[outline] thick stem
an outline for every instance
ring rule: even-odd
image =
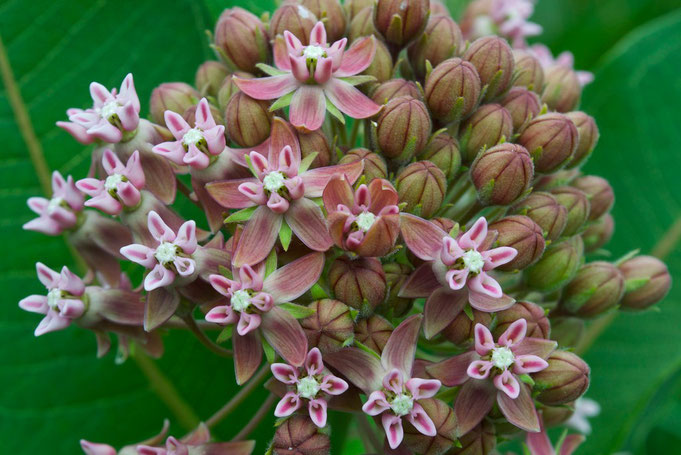
[[[255,430],[258,425],[269,412],[277,398],[276,396],[270,393],[261,406],[256,412],[251,419],[243,428],[231,441],[240,441],[245,439],[251,433]]]
[[[222,357],[231,358],[233,354],[232,350],[224,348],[220,346],[210,339],[198,326],[196,322],[191,315],[187,315],[187,317],[183,318],[184,322],[186,323],[187,327],[196,337],[202,344],[214,353]]]

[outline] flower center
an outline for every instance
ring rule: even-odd
[[[65,201],[63,198],[59,197],[53,197],[49,202],[47,206],[47,210],[48,214],[52,214],[59,208],[64,206],[65,205]]]
[[[297,392],[300,397],[308,399],[312,399],[316,396],[320,389],[320,385],[316,379],[312,376],[308,376],[299,380],[297,387]]]
[[[104,184],[105,188],[108,192],[116,192],[118,184],[127,180],[123,175],[119,174],[114,174],[107,177]]]
[[[478,251],[474,250],[469,250],[463,253],[463,260],[464,264],[472,273],[477,274],[481,272],[484,266],[485,262],[483,256]]]
[[[356,219],[356,224],[362,231],[367,232],[371,227],[374,224],[376,216],[372,212],[365,211],[358,215]]]
[[[306,47],[303,52],[303,56],[308,60],[312,60],[316,61],[320,58],[328,56],[325,49],[320,46],[314,45],[310,45]]]
[[[515,357],[513,353],[509,348],[505,347],[499,347],[493,349],[492,356],[492,362],[494,366],[502,370],[505,370],[514,363]]]
[[[178,251],[177,246],[172,243],[166,242],[162,242],[157,248],[154,255],[158,262],[165,265],[174,261],[177,255]]]
[[[198,128],[192,128],[185,133],[182,140],[184,145],[188,146],[196,144],[204,139],[203,132]]]
[[[119,105],[116,101],[112,101],[108,103],[107,103],[100,108],[100,115],[105,119],[109,120],[112,116],[116,115],[116,110],[118,109]]]
[[[58,311],[58,301],[63,298],[63,293],[64,292],[59,289],[53,289],[48,292],[47,297],[47,301],[48,305],[52,310],[57,311]]]
[[[263,179],[263,184],[266,190],[272,193],[276,192],[281,189],[284,185],[285,179],[284,175],[278,171],[272,171],[266,175]]]
[[[230,302],[233,310],[240,312],[245,311],[250,305],[250,294],[245,290],[236,290],[232,295]]]
[[[392,410],[395,414],[399,416],[403,416],[407,414],[412,410],[413,406],[413,398],[406,394],[397,395],[391,402],[390,406]]]

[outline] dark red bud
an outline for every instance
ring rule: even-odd
[[[392,44],[399,48],[403,47],[421,34],[426,25],[429,14],[429,0],[377,0],[374,7],[374,25],[377,31],[383,35],[388,43]]]
[[[300,144],[302,157],[304,158],[313,153],[317,152],[316,158],[313,161],[310,168],[324,167],[330,164],[332,157],[332,151],[328,139],[321,128],[318,130],[306,133],[298,131],[297,133]]]
[[[226,133],[230,139],[241,147],[253,147],[263,142],[269,137],[273,118],[273,114],[269,111],[269,102],[261,100],[254,99],[242,92],[238,92],[232,96],[227,105],[225,111],[225,115]]]
[[[329,282],[337,299],[353,308],[364,310],[365,301],[369,306],[368,311],[383,302],[386,294],[386,278],[381,264],[378,259],[361,257],[353,259],[344,256],[336,259],[332,264],[329,271]]]
[[[580,177],[574,180],[571,185],[585,193],[589,199],[590,203],[590,207],[589,220],[593,221],[598,219],[611,210],[614,203],[614,192],[611,186],[607,180],[601,177],[588,175]]]
[[[423,408],[425,412],[431,419],[437,431],[436,436],[428,436],[424,435],[412,425],[405,421],[404,432],[404,445],[410,449],[415,453],[423,454],[428,453],[442,453],[449,448],[452,447],[457,439],[457,422],[454,410],[443,401],[433,398],[419,400],[419,403]]]
[[[309,9],[301,5],[294,0],[286,0],[280,7],[276,9],[271,18],[269,30],[271,39],[279,35],[283,35],[284,31],[288,31],[297,37],[303,45],[308,45],[310,33],[318,19]]]
[[[346,27],[346,13],[338,0],[298,0],[299,3],[313,13],[318,18],[323,21],[327,34],[327,38],[330,44],[340,39],[345,35]]]
[[[539,98],[537,94],[523,87],[513,87],[501,101],[502,106],[509,112],[513,121],[513,130],[518,131],[533,118],[537,117],[541,109]]]
[[[545,242],[541,228],[529,217],[521,215],[510,215],[491,224],[488,229],[498,231],[498,236],[495,245],[511,247],[517,250],[518,254],[512,261],[496,268],[503,271],[521,270],[538,261],[541,257],[545,248]]]
[[[412,268],[406,265],[395,262],[391,262],[383,265],[387,286],[389,290],[388,296],[385,302],[377,308],[377,312],[385,315],[388,317],[400,317],[406,314],[411,308],[413,303],[413,299],[398,297],[398,293],[409,276],[412,272]]]
[[[235,93],[239,92],[239,89],[234,82],[234,79],[227,77],[223,82],[217,93],[217,99],[218,105],[223,112],[226,108],[228,103],[231,98]],[[250,73],[242,72],[237,72],[232,76],[236,76],[240,78],[244,78],[248,79],[254,77]]]
[[[355,339],[376,352],[381,354],[393,330],[393,326],[388,321],[382,317],[377,315],[373,315],[368,318],[359,320],[355,326]]]
[[[430,136],[432,129],[432,125],[428,111],[424,103],[418,99],[407,97],[400,97],[389,101],[382,111],[378,119],[377,136],[378,144],[382,153],[389,158],[397,158],[406,161],[423,150]]]
[[[330,443],[329,436],[319,431],[319,430],[307,415],[294,415],[287,419],[277,428],[272,445],[273,455],[328,455],[330,450]]]
[[[460,129],[462,159],[464,163],[471,163],[482,149],[492,147],[504,140],[509,140],[513,133],[513,119],[508,111],[498,104],[486,104],[479,107],[462,125]]]
[[[545,235],[547,240],[554,241],[558,239],[562,233],[567,223],[567,210],[564,206],[560,205],[556,199],[552,194],[543,192],[533,192],[525,199],[513,206],[511,212],[529,217],[540,227]]]
[[[241,8],[232,8],[224,11],[217,22],[215,30],[215,43],[221,55],[233,69],[254,73],[258,63],[266,63],[271,55],[271,49],[265,26],[260,19],[251,13]]]
[[[336,351],[342,348],[344,342],[353,336],[354,328],[354,323],[348,307],[340,301],[329,299],[325,299],[313,302],[308,306],[316,311],[315,313],[299,322],[306,334],[310,348],[314,347],[318,347],[323,353]]]
[[[585,246],[585,250],[588,254],[596,251],[608,243],[612,237],[614,230],[614,219],[611,214],[608,213],[599,219],[587,225],[586,229],[581,233]]]
[[[446,452],[446,455],[489,455],[493,453],[496,446],[496,442],[497,438],[494,424],[487,420],[483,420],[480,424],[464,435],[459,438],[460,447],[455,447]]]
[[[168,110],[175,112],[181,115],[190,107],[198,103],[201,97],[198,91],[186,83],[180,82],[166,83],[162,84],[153,90],[150,101],[150,109],[152,118],[154,122],[160,125],[165,125],[164,112]]]
[[[198,67],[195,77],[195,85],[202,95],[206,95],[216,96],[225,79],[229,75],[228,70],[222,63],[215,61],[206,61]]]
[[[472,343],[474,336],[474,326],[479,323],[489,327],[492,321],[492,315],[489,313],[476,310],[472,310],[473,314],[473,320],[464,312],[460,312],[455,318],[442,332],[443,336],[448,340],[458,346],[466,346]]]
[[[385,104],[393,99],[401,97],[410,97],[410,98],[422,100],[422,94],[415,82],[399,78],[391,79],[377,86],[372,94],[372,100],[378,104]]]
[[[578,146],[572,159],[568,164],[568,168],[574,168],[584,164],[593,151],[599,139],[599,131],[595,121],[592,117],[580,111],[574,111],[566,114],[573,122],[578,130],[579,138]]]
[[[459,54],[463,46],[463,38],[460,30],[456,22],[447,15],[431,15],[423,34],[408,48],[408,56],[413,69],[418,77],[422,80],[426,75],[426,61],[429,61],[433,68],[445,60]]]
[[[426,80],[425,91],[425,97],[433,117],[444,123],[457,121],[470,115],[478,104],[481,90],[481,82],[476,69],[471,63],[457,58],[452,58],[444,61],[435,67]]]
[[[527,126],[518,139],[518,143],[522,144],[530,153],[534,159],[535,169],[541,173],[548,173],[556,171],[566,164],[573,156],[579,140],[577,129],[574,124],[567,116],[557,113],[548,113],[540,116],[531,121]]]
[[[511,324],[520,319],[525,319],[527,323],[527,329],[526,336],[536,338],[549,339],[551,327],[544,308],[531,302],[520,301],[508,309],[497,313],[497,323],[493,332],[495,338],[498,338]]]
[[[364,169],[363,174],[369,182],[374,179],[379,179],[386,178],[388,174],[387,166],[384,159],[376,153],[364,148],[356,148],[349,151],[339,160],[339,164],[343,164],[355,162],[360,160],[364,160]]]

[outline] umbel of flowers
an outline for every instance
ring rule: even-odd
[[[179,328],[225,359],[241,389],[234,398],[215,390],[210,396],[218,412],[184,438],[159,436],[117,449],[108,444],[80,441],[85,454],[170,454],[331,453],[329,426],[345,419],[352,432],[361,431],[367,452],[403,454],[481,454],[504,452],[503,441],[522,439],[531,455],[572,454],[584,437],[574,433],[554,447],[544,429],[565,424],[588,387],[590,370],[578,354],[591,321],[614,311],[643,311],[663,299],[672,284],[666,266],[655,257],[630,254],[613,261],[606,249],[614,229],[612,188],[605,179],[581,171],[600,136],[594,119],[578,109],[582,88],[593,76],[574,70],[569,52],[554,58],[545,46],[528,46],[525,38],[542,32],[530,19],[532,0],[474,0],[457,23],[438,0],[286,0],[271,14],[260,18],[238,7],[223,11],[212,34],[216,58],[199,66],[194,83],[166,82],[153,90],[148,108],[141,103],[130,73],[117,90],[91,83],[92,107],[71,108],[59,126],[93,151],[90,172],[66,177],[54,170],[52,194],[28,199],[28,207],[38,215],[23,226],[40,234],[65,237],[83,257],[87,271],[37,262],[38,279],[47,290],[21,300],[21,309],[43,315],[35,336],[62,329],[93,331],[102,357],[116,334],[122,360],[133,343],[154,357],[162,356],[165,333]],[[233,441],[217,442],[207,430],[224,418],[231,419]],[[262,384],[271,391],[258,410],[239,404]],[[279,418],[270,435],[252,433],[266,416]],[[178,208],[188,203],[198,206],[191,220]]]

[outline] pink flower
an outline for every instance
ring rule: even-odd
[[[119,215],[124,207],[134,207],[139,204],[141,197],[140,191],[145,187],[145,178],[140,159],[139,151],[135,151],[130,157],[125,166],[120,160],[110,149],[106,149],[102,156],[102,165],[108,177],[103,180],[92,178],[82,179],[75,183],[77,188],[93,198],[85,202],[86,206],[99,209],[110,215]]]
[[[39,232],[49,235],[59,235],[64,231],[75,227],[77,223],[77,212],[82,210],[84,203],[84,196],[75,185],[72,177],[68,176],[66,181],[58,171],[54,171],[52,175],[52,186],[53,194],[51,199],[47,199],[42,197],[30,197],[27,202],[30,209],[40,216],[28,222],[23,225],[23,229]]]
[[[144,288],[148,291],[171,285],[175,280],[177,275],[189,281],[196,275],[196,263],[192,256],[198,247],[196,235],[196,226],[194,221],[188,221],[182,224],[176,234],[162,219],[155,211],[150,211],[148,217],[148,225],[149,231],[158,244],[153,248],[139,244],[134,244],[123,247],[120,251],[126,258],[151,270],[147,275],[144,281]]]
[[[361,256],[376,257],[387,255],[392,249],[399,234],[399,196],[388,180],[378,179],[373,179],[369,185],[360,185],[354,192],[350,184],[343,175],[335,175],[324,188],[323,196],[324,204],[328,214],[329,231],[334,242],[341,248],[352,251]]]
[[[380,416],[390,446],[393,450],[401,444],[403,437],[402,419],[406,418],[419,432],[427,436],[436,436],[437,430],[431,418],[426,412],[419,400],[433,397],[441,387],[441,382],[436,379],[421,379],[412,377],[414,358],[422,317],[416,314],[403,321],[391,334],[382,352],[380,359],[366,351],[352,347],[327,355],[327,362],[340,372],[354,384],[365,392],[368,399],[361,409],[370,416]]]
[[[328,233],[324,216],[320,208],[311,198],[321,198],[324,188],[335,174],[344,175],[352,184],[358,179],[364,166],[361,161],[340,165],[317,168],[308,170],[310,158],[301,163],[301,150],[296,140],[283,146],[277,138],[272,137],[268,158],[253,150],[249,155],[251,168],[256,177],[215,182],[206,185],[206,189],[217,202],[224,207],[235,209],[256,207],[246,225],[233,259],[234,266],[239,267],[245,264],[254,264],[263,260],[271,251],[284,224],[309,248],[316,251],[326,251],[333,243]]]
[[[347,39],[344,38],[328,46],[326,32],[322,22],[318,22],[310,32],[309,46],[303,46],[299,39],[288,31],[284,31],[285,49],[275,49],[275,63],[278,69],[263,67],[272,76],[256,79],[244,79],[235,77],[234,81],[243,92],[255,99],[266,100],[288,97],[275,103],[281,107],[290,102],[290,120],[293,125],[304,130],[313,131],[319,129],[324,121],[326,109],[337,115],[337,109],[353,118],[366,118],[377,114],[382,108],[352,86],[365,80],[351,78],[366,69],[372,62],[375,52],[375,43],[373,38],[360,39],[345,53]]]
[[[496,343],[487,327],[477,323],[474,330],[475,338],[475,349],[426,367],[426,371],[432,376],[441,380],[443,384],[450,387],[462,386],[456,400],[454,408],[459,427],[459,434],[465,434],[478,424],[492,408],[496,400],[502,413],[510,423],[528,432],[540,432],[540,424],[531,394],[530,386],[520,381],[518,376],[535,373],[544,369],[548,366],[546,359],[556,347],[556,342],[539,338],[526,337],[527,323],[525,319],[519,319],[509,326]]]
[[[529,49],[537,58],[540,62],[543,68],[545,69],[555,65],[574,69],[574,55],[569,51],[564,51],[554,58],[550,49],[546,46],[542,44],[534,44]],[[586,71],[576,71],[577,77],[582,88],[590,83],[595,79],[593,73]]]
[[[227,298],[227,302],[214,307],[206,315],[206,320],[222,325],[237,324],[236,333],[232,334],[237,381],[241,384],[251,376],[262,361],[261,334],[274,349],[290,364],[298,366],[303,363],[307,350],[307,339],[298,321],[280,305],[294,300],[309,290],[320,277],[324,263],[324,255],[320,253],[311,253],[284,266],[265,276],[264,264],[252,267],[246,264],[233,272],[234,278],[229,278],[216,274],[209,275],[209,281],[215,290]]]
[[[278,404],[274,413],[276,417],[287,417],[300,408],[307,399],[309,415],[314,424],[321,428],[326,425],[327,415],[327,405],[326,396],[331,395],[340,395],[348,389],[348,384],[343,380],[331,374],[324,366],[320,350],[316,346],[307,354],[303,368],[294,367],[284,363],[275,363],[271,365],[272,373],[277,380],[287,385],[291,386],[292,390],[285,394]]]
[[[193,128],[187,123],[181,115],[169,110],[165,111],[165,121],[176,140],[155,145],[152,151],[166,158],[179,165],[188,165],[196,169],[204,169],[209,166],[212,157],[219,155],[225,149],[226,143],[224,134],[225,126],[217,125],[212,115],[207,99],[203,97],[196,107],[195,124]]]
[[[70,133],[75,139],[84,144],[92,143],[97,139],[111,143],[116,143],[122,141],[124,132],[134,131],[139,123],[140,102],[135,89],[132,74],[128,74],[122,82],[119,93],[115,88],[110,91],[97,82],[90,83],[90,93],[93,100],[93,107],[85,110],[74,108],[67,110],[70,122],[56,122],[58,126]]]
[[[46,315],[35,330],[35,337],[46,333],[63,329],[70,325],[71,321],[82,316],[86,309],[85,304],[81,298],[84,294],[85,288],[83,281],[70,271],[65,265],[62,269],[60,274],[41,263],[37,263],[36,268],[39,280],[48,290],[47,296],[37,295],[32,295],[23,299],[19,303],[20,308],[27,311]]]
[[[542,31],[542,26],[528,21],[529,17],[534,13],[534,0],[495,0],[491,10],[491,18],[498,26],[500,34],[507,37],[513,41],[515,47],[525,47],[525,37],[540,35]]]

